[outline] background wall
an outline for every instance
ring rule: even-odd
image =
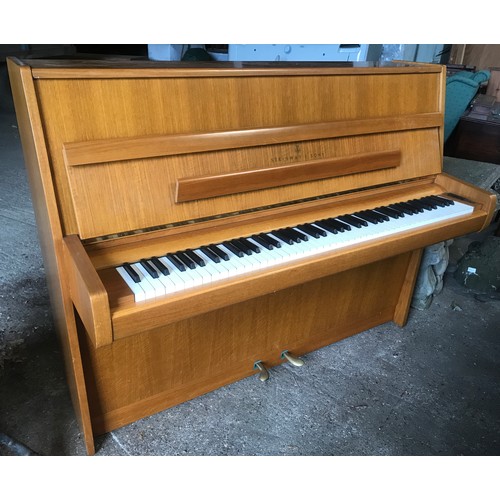
[[[469,66],[474,66],[478,69],[488,69],[494,67],[500,67],[500,45],[490,44],[453,44],[450,55],[450,63],[455,64],[463,64]]]

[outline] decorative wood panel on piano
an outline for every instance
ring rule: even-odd
[[[390,320],[404,326],[423,246],[485,228],[491,221],[495,200],[490,194],[441,173],[443,132],[444,69],[438,65],[396,64],[295,64],[188,63],[10,60],[8,65],[57,328],[63,344],[70,387],[89,453],[94,453],[95,436],[285,361],[284,351],[295,357]]]

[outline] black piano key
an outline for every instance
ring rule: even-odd
[[[267,241],[259,235],[255,235],[251,237],[258,243],[266,249],[269,250],[273,250],[271,249],[275,248],[273,244],[268,241]]]
[[[408,203],[404,202],[399,202],[394,204],[397,208],[401,209],[405,214],[409,215],[413,215],[423,211],[424,210],[408,204]]]
[[[325,221],[334,227],[340,232],[344,232],[345,230],[344,224],[340,221],[338,221],[334,218],[330,218]]]
[[[246,238],[240,238],[239,241],[243,244],[247,246],[255,253],[259,253],[261,252],[260,248],[248,239]]]
[[[209,248],[205,246],[201,247],[200,248],[201,252],[202,252],[210,259],[214,262],[216,263],[220,263],[220,258],[214,251]]]
[[[441,205],[439,204],[429,196],[421,198],[421,201],[428,203],[432,206],[433,209],[436,209]]]
[[[319,221],[315,221],[314,223],[315,225],[320,227],[331,233],[336,234],[338,233],[338,229],[329,224],[328,223],[326,220],[321,220]]]
[[[423,201],[419,199],[410,200],[411,202],[416,204],[416,205],[421,207],[425,210],[429,211],[435,208],[429,203]]]
[[[235,240],[231,240],[231,243],[237,248],[245,254],[248,255],[252,255],[252,250],[240,240],[234,239]]]
[[[454,201],[448,198],[443,197],[441,196],[437,196],[436,194],[435,198],[439,199],[441,201],[447,205],[445,206],[449,206],[454,205]]]
[[[401,211],[397,211],[388,207],[387,207],[381,206],[383,207],[379,207],[375,208],[376,211],[384,214],[391,218],[397,219],[401,217],[404,217],[404,215]]]
[[[407,202],[423,209],[429,211],[433,209],[433,208],[430,204],[417,199],[414,199]]]
[[[196,264],[183,252],[176,252],[175,254],[182,263],[190,269],[192,270],[196,269]]]
[[[122,266],[135,283],[140,283],[141,281],[141,279],[137,272],[133,269],[129,263],[123,263]]]
[[[302,224],[297,226],[297,230],[298,229],[315,238],[319,238],[323,236],[327,236],[327,232],[322,229],[318,227],[316,227],[310,224]]]
[[[389,221],[389,217],[386,215],[375,210],[365,210],[367,211],[362,211],[373,216],[377,219],[377,221],[381,223],[384,222]]]
[[[417,213],[422,213],[425,211],[424,207],[421,206],[415,203],[412,203],[412,200],[407,200],[409,201],[403,202],[406,206],[411,207],[415,210],[417,210],[416,214]]]
[[[290,227],[288,227],[283,229],[283,231],[291,237],[295,243],[301,243],[302,241],[306,241],[308,240],[306,235],[297,231]]]
[[[448,198],[440,197],[438,197],[450,206],[455,204],[454,200]]]
[[[430,197],[424,197],[420,199],[421,202],[429,204],[433,209],[437,209],[439,205]]]
[[[228,242],[223,242],[222,245],[235,255],[241,258],[242,257],[246,254],[240,249],[234,245],[233,246],[232,242],[226,241]]]
[[[361,218],[370,223],[377,224],[379,223],[378,219],[370,214],[364,211],[362,212],[356,212],[352,215],[354,215],[359,218]]]
[[[401,203],[393,203],[395,204],[391,204],[387,206],[392,209],[399,210],[406,215],[410,215],[410,216],[418,212],[415,209],[411,207],[407,207]]]
[[[190,249],[189,249],[185,251],[185,253],[186,255],[199,266],[202,267],[206,266],[206,264],[204,260],[198,255]]]
[[[169,271],[167,267],[156,257],[152,257],[150,260],[163,275],[165,276],[169,275]]]
[[[145,259],[141,259],[140,262],[149,274],[151,277],[156,279],[159,278],[159,275],[156,269]]]
[[[261,238],[268,243],[277,248],[281,248],[281,243],[275,238],[265,233],[261,233],[258,235],[257,236]]]
[[[276,230],[271,232],[271,234],[282,241],[287,244],[292,245],[294,240],[291,236],[282,230]]]
[[[208,248],[212,251],[218,256],[225,261],[226,261],[230,260],[230,256],[222,250],[219,246],[215,245],[209,245]]]
[[[394,205],[390,205],[386,207],[383,207],[389,209],[387,210],[392,210],[398,214],[399,214],[400,217],[404,217],[407,215],[405,211],[401,208],[399,208]]]
[[[352,227],[348,224],[338,219],[340,218],[336,217],[335,219],[336,223],[341,225],[345,231],[351,231],[352,229]]]
[[[340,220],[342,220],[341,221],[357,228],[365,227],[369,224],[365,221],[350,215],[343,215],[336,218]]]
[[[309,239],[307,235],[300,231],[298,231],[294,228],[288,228],[288,229],[297,234],[299,238],[303,241],[308,241]]]
[[[440,198],[436,196],[430,195],[432,196],[425,197],[432,200],[437,205],[441,207],[443,207],[447,206],[447,204],[444,199]]]
[[[176,255],[172,254],[167,254],[166,257],[178,270],[182,272],[186,271],[186,267],[185,266],[182,262]]]

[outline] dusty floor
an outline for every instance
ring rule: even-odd
[[[499,455],[500,449],[500,293],[466,288],[455,279],[451,269],[445,279],[444,290],[426,311],[412,310],[406,327],[402,329],[388,323],[305,356],[306,365],[299,369],[284,365],[272,370],[272,378],[265,385],[252,377],[150,417],[98,438],[97,455]],[[0,432],[42,455],[79,455],[85,453],[83,441],[74,416],[65,379],[61,355],[50,312],[42,262],[14,115],[10,110],[2,110],[0,119]],[[12,446],[2,445],[0,440],[0,455],[14,454]]]

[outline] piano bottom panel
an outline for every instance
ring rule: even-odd
[[[288,350],[295,355],[301,355],[395,318],[400,310],[405,308],[411,297],[407,292],[407,283],[414,275],[415,254],[409,252],[388,259],[315,280],[270,294],[242,302],[116,341],[109,345],[95,348],[79,321],[79,335],[93,429],[96,434],[102,434],[235,381],[256,373],[254,363],[260,360],[268,367],[280,364],[282,351]]]

